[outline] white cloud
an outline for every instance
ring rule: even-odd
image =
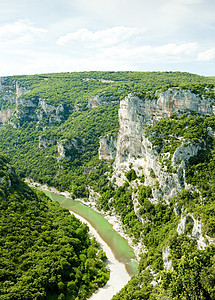
[[[6,24],[0,27],[0,43],[15,43],[13,44],[32,43],[35,39],[36,37],[40,37],[42,34],[46,32],[46,30],[41,28],[34,27],[32,23],[31,23],[29,19],[22,19],[10,24]]]
[[[74,54],[77,50],[80,58],[92,55],[104,59],[122,60],[141,61],[145,60],[152,61],[168,60],[177,61],[181,61],[196,57],[196,53],[198,49],[198,44],[194,42],[188,43],[169,43],[162,45],[151,46],[144,41],[146,30],[141,28],[120,26],[93,32],[85,28],[68,34],[59,38],[56,44],[68,47]],[[93,49],[93,52],[90,52],[89,49]]]
[[[142,70],[146,68],[152,70],[162,68],[173,68],[208,74],[210,67],[210,72],[214,74],[215,52],[214,36],[215,22],[215,0],[131,0],[111,0],[107,1],[101,0],[40,0],[36,1],[30,0],[2,0],[2,5],[0,13],[0,74],[11,74],[51,72],[82,70]],[[26,15],[30,19],[25,19]]]
[[[202,52],[201,51],[198,55],[197,60],[200,61],[210,61],[214,59],[215,57],[215,48],[213,48],[206,51]]]
[[[146,30],[142,28],[121,26],[117,26],[104,30],[100,30],[93,32],[85,28],[80,29],[76,31],[63,36],[58,39],[57,44],[63,46],[67,45],[71,45],[75,42],[79,42],[84,43],[86,47],[95,47],[93,46],[101,47],[116,46],[114,45],[137,42],[138,40],[143,39]]]

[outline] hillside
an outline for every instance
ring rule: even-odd
[[[87,190],[81,184],[87,180],[85,174],[91,172],[98,164],[98,156],[99,138],[108,133],[117,133],[119,128],[118,119],[119,102],[131,91],[155,90],[161,87],[192,83],[207,83],[209,79],[194,74],[175,72],[87,72],[76,73],[47,74],[30,76],[17,76],[1,78],[0,83],[0,124],[5,125],[0,128],[0,150],[11,158],[19,174],[23,177],[29,177],[37,181],[55,186],[61,190],[69,190],[76,196],[82,196],[87,195]],[[79,181],[75,180],[79,175]]]
[[[49,74],[42,75],[9,77],[1,79],[0,151],[9,155],[16,166],[20,175],[41,183],[45,183],[70,192],[73,198],[83,198],[88,200],[100,210],[119,216],[125,232],[133,239],[134,243],[141,243],[142,249],[139,265],[139,272],[114,299],[215,299],[215,245],[215,221],[214,217],[215,201],[215,87],[213,79],[192,74],[176,72],[83,72],[83,73]]]
[[[109,272],[106,268],[104,261],[105,256],[97,243],[94,239],[90,239],[87,226],[83,224],[68,212],[55,203],[51,201],[41,192],[35,192],[22,182],[16,174],[8,159],[4,156],[0,155],[0,248],[0,299],[5,300],[20,299],[50,299],[67,299],[68,294],[70,299],[84,299],[97,289],[105,284],[109,277]]]

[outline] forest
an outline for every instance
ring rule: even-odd
[[[52,201],[41,192],[31,190],[16,174],[7,157],[0,155],[0,176],[3,182],[0,187],[0,233],[0,299],[8,300],[17,299],[23,300],[38,299],[85,299],[97,289],[105,284],[109,278],[109,272],[106,261],[106,257],[95,238],[91,238],[88,233],[88,227],[83,224],[67,211]]]

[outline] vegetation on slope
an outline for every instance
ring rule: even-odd
[[[37,181],[54,186],[61,190],[69,190],[74,197],[88,197],[88,185],[101,195],[97,203],[98,209],[115,211],[120,217],[126,231],[136,242],[141,239],[146,246],[148,250],[141,258],[138,275],[133,277],[126,287],[112,299],[189,299],[193,300],[215,299],[215,277],[214,246],[208,247],[204,250],[198,250],[195,240],[189,236],[193,225],[188,222],[184,235],[177,235],[176,230],[181,217],[174,212],[175,205],[182,213],[192,213],[195,218],[200,217],[204,225],[203,232],[213,238],[215,237],[214,203],[215,177],[214,169],[215,163],[215,145],[209,129],[215,130],[215,117],[201,117],[193,114],[164,118],[153,126],[147,129],[146,133],[153,144],[154,148],[160,156],[167,153],[171,155],[162,158],[161,163],[166,166],[168,172],[176,172],[171,164],[171,158],[177,147],[181,145],[182,141],[202,145],[203,149],[197,156],[186,162],[186,178],[187,182],[198,188],[198,192],[184,190],[171,200],[169,205],[162,199],[156,204],[151,202],[152,192],[151,187],[144,185],[144,177],[138,178],[131,166],[129,171],[125,175],[128,181],[121,187],[116,188],[108,179],[111,174],[111,165],[99,161],[98,157],[99,137],[111,132],[118,132],[117,102],[128,93],[134,91],[143,97],[154,98],[156,89],[165,90],[169,87],[179,86],[183,88],[188,88],[195,93],[214,98],[214,90],[210,79],[187,73],[173,72],[152,72],[148,73],[128,72],[85,72],[81,73],[51,74],[15,77],[7,79],[5,84],[9,84],[11,80],[18,80],[21,86],[25,86],[30,92],[22,97],[27,100],[31,97],[44,99],[48,104],[55,105],[63,104],[66,112],[60,122],[51,123],[45,118],[40,121],[36,119],[24,120],[19,128],[14,128],[10,125],[6,125],[0,128],[0,149],[11,157],[22,177],[30,177]],[[66,149],[66,157],[60,157],[57,148],[57,143],[63,144],[65,140],[77,142],[78,148]],[[96,95],[103,96],[105,104],[101,103],[98,107],[90,108],[87,103],[91,97]],[[163,259],[163,250],[169,248],[169,258],[174,269],[165,270]],[[45,139],[52,139],[53,143],[44,148],[38,148],[39,136]],[[133,198],[134,194],[139,203],[138,215],[134,211]],[[133,188],[133,183],[137,178],[140,182],[139,187]],[[159,189],[159,182],[156,182],[155,174],[151,171],[150,176],[155,179],[155,184]],[[2,107],[7,108],[7,101],[2,99]],[[158,285],[153,285],[153,280],[157,281]],[[8,107],[15,105],[11,103]]]
[[[214,217],[215,203],[215,141],[210,132],[209,128],[215,131],[215,120],[214,115],[206,117],[183,115],[180,117],[164,118],[151,127],[147,128],[147,133],[158,152],[162,154],[168,152],[173,154],[177,147],[181,144],[182,140],[201,144],[204,149],[199,151],[198,155],[191,158],[186,162],[186,170],[185,175],[187,183],[191,184],[195,190],[182,190],[177,196],[173,197],[169,205],[161,200],[156,204],[151,203],[150,199],[152,195],[149,187],[141,185],[138,192],[138,201],[142,206],[139,211],[143,221],[143,230],[141,235],[144,244],[147,248],[147,252],[142,255],[139,267],[139,274],[133,277],[126,287],[119,292],[113,299],[189,299],[215,299],[215,246],[211,245],[202,250],[197,249],[196,241],[192,235],[193,222],[187,222],[184,234],[178,235],[176,231],[179,223],[182,211],[184,216],[190,214],[203,223],[203,233],[214,240],[215,236],[215,221]],[[164,268],[163,253],[164,249],[169,249],[169,255],[168,259],[171,266],[169,269]],[[169,161],[165,161],[165,165],[169,165],[168,171],[172,173],[171,164],[171,158]],[[153,280],[157,281],[157,285],[152,284]],[[178,214],[173,211],[177,207]],[[129,188],[130,193],[132,193],[130,186]]]
[[[105,284],[109,277],[109,272],[106,267],[105,256],[95,239],[90,239],[87,226],[83,224],[66,210],[62,208],[57,204],[52,202],[41,192],[35,192],[31,189],[18,178],[5,157],[0,155],[0,259],[0,300],[47,299],[51,294],[53,299],[84,299],[97,289]]]
[[[72,192],[77,185],[76,180],[77,176],[84,176],[83,182],[86,182],[87,175],[95,169],[98,164],[98,156],[99,138],[110,132],[118,132],[118,106],[119,100],[132,91],[141,91],[151,89],[155,89],[166,86],[174,86],[179,84],[204,83],[208,82],[208,78],[193,74],[177,72],[80,72],[74,73],[47,74],[28,76],[16,76],[4,78],[2,84],[4,91],[0,93],[0,107],[5,108],[15,106],[16,90],[16,82],[29,93],[20,96],[19,99],[37,99],[36,102],[43,100],[49,105],[63,105],[64,109],[63,115],[60,121],[54,121],[44,115],[40,121],[36,116],[36,111],[31,119],[29,117],[13,120],[15,125],[17,121],[21,126],[16,128],[10,125],[5,125],[0,128],[0,150],[11,158],[19,174],[23,177],[30,177],[37,181],[54,186],[61,190],[67,189]],[[58,150],[58,143],[62,141],[76,141],[80,147],[77,149],[73,148],[67,150],[67,158],[60,157]],[[92,96],[104,97],[102,101],[98,107],[91,108],[87,105]],[[46,147],[39,148],[39,136],[43,139],[54,141]],[[84,187],[79,190],[85,190],[86,186]]]

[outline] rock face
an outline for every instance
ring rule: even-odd
[[[6,124],[6,122],[7,124],[12,115],[14,110],[12,109],[8,109],[6,110],[1,110],[0,113],[0,126],[2,126]]]
[[[39,148],[45,148],[49,146],[50,145],[56,144],[56,139],[52,138],[49,138],[49,139],[45,137],[41,137],[40,135],[39,140]]]
[[[101,137],[100,140],[99,155],[99,159],[102,159],[108,161],[113,159],[116,155],[116,138],[109,134],[104,137]]]
[[[172,261],[169,259],[170,249],[168,245],[165,249],[164,248],[162,252],[163,262],[164,268],[165,270],[172,269]]]
[[[212,100],[208,99],[205,99],[199,95],[197,95],[188,90],[175,89],[173,88],[174,89],[169,89],[166,91],[162,93],[160,93],[157,105],[156,112],[159,116],[159,111],[161,115],[162,116],[169,116],[172,114],[180,114],[187,113],[188,111],[192,112],[196,112],[197,114],[204,115],[209,115],[215,113],[215,105]]]
[[[81,152],[85,151],[85,148],[81,145],[79,145],[78,141],[75,139],[71,140],[63,140],[59,142],[57,142],[58,147],[57,149],[60,156],[59,159],[66,158],[64,159],[69,159],[71,156],[72,151],[81,151]]]
[[[168,204],[172,197],[177,195],[184,188],[192,190],[194,188],[186,184],[185,171],[186,162],[192,157],[197,155],[200,150],[204,149],[204,144],[188,142],[181,140],[181,144],[171,156],[169,152],[160,154],[154,149],[152,144],[145,134],[145,128],[149,125],[153,125],[163,117],[167,117],[173,114],[178,115],[194,113],[205,116],[215,113],[215,106],[214,100],[206,99],[188,91],[180,90],[175,88],[157,94],[157,99],[151,100],[141,99],[134,94],[130,94],[120,103],[119,116],[119,123],[120,127],[116,143],[113,140],[110,136],[104,137],[100,139],[99,158],[108,160],[112,159],[115,154],[114,172],[111,180],[118,186],[123,185],[126,180],[125,173],[132,167],[138,176],[144,175],[145,180],[144,185],[151,186],[153,198],[149,199],[153,203],[160,201],[164,201]],[[175,206],[175,213],[181,217],[181,221],[178,226],[178,234],[184,233],[186,224],[190,221],[193,225],[192,231],[190,237],[196,239],[200,250],[207,246],[201,231],[201,222],[194,219],[193,216],[181,216],[181,211]],[[165,269],[171,268],[171,261],[168,261],[169,249],[163,249],[163,257]],[[133,197],[134,211],[138,218],[142,218],[138,213],[139,205],[138,198]],[[171,166],[171,171],[169,171],[166,165],[161,162],[168,158]],[[208,127],[208,132],[209,136],[214,137],[214,133],[212,129]],[[137,180],[132,183],[132,186],[141,183]],[[116,144],[116,151],[113,150]]]
[[[33,97],[31,98],[18,98],[16,102],[16,108],[14,114],[16,118],[23,120],[32,119],[36,119],[39,121],[44,120],[42,119],[48,118],[50,124],[51,123],[56,122],[60,122],[63,117],[64,108],[61,104],[57,106],[47,104],[44,100],[38,99],[37,97]]]
[[[48,117],[50,123],[55,122],[60,122],[63,117],[64,109],[63,105],[61,104],[57,106],[50,105],[45,102],[45,100],[39,100],[39,101],[36,113],[37,115],[38,120],[42,120],[43,118]]]
[[[120,127],[117,142],[117,147],[115,163],[115,179],[117,185],[122,185],[125,179],[124,174],[128,169],[130,162],[139,177],[144,173],[145,179],[145,185],[152,185],[153,197],[155,202],[162,198],[168,203],[170,199],[185,187],[185,179],[184,170],[186,161],[193,156],[197,155],[199,150],[203,149],[203,145],[190,143],[184,143],[177,149],[173,155],[171,163],[175,169],[175,173],[168,172],[166,168],[162,166],[160,160],[166,158],[158,155],[157,151],[153,149],[152,145],[149,139],[145,136],[144,129],[147,125],[153,125],[163,117],[173,114],[178,115],[185,113],[190,113],[194,112],[200,115],[209,115],[214,113],[214,102],[210,99],[205,99],[188,91],[180,90],[175,88],[157,94],[158,98],[153,100],[141,99],[134,94],[130,94],[120,103],[119,116],[119,123]],[[156,180],[161,187],[155,187]],[[168,157],[169,152],[162,155]]]
[[[198,248],[201,249],[205,249],[206,246],[210,244],[210,241],[206,241],[202,234],[202,227],[201,222],[195,219],[192,214],[189,214],[185,216],[182,216],[177,228],[177,232],[179,235],[182,234],[186,233],[185,231],[186,225],[190,223],[191,224],[193,225],[192,231],[189,234],[188,232],[188,236],[197,240]]]
[[[30,91],[25,87],[20,86],[19,82],[16,82],[16,94],[17,98],[28,93]]]
[[[9,166],[4,172],[4,176],[2,177],[0,177],[0,187],[1,189],[3,185],[5,187],[7,188],[11,187],[12,184],[11,175],[12,174],[14,173],[13,169]]]
[[[47,102],[43,99],[39,99],[38,97],[25,96],[30,92],[27,88],[22,86],[17,82],[10,83],[10,87],[6,85],[4,78],[1,78],[0,83],[0,91],[2,94],[1,96],[3,101],[8,103],[14,108],[4,109],[0,110],[0,126],[5,125],[3,124],[10,123],[15,127],[19,127],[22,122],[30,119],[34,119],[38,121],[42,121],[44,119],[48,119],[49,123],[60,122],[64,117],[64,108],[62,104],[56,106],[45,103]]]
[[[176,150],[172,158],[172,163],[173,167],[175,167],[180,164],[180,163],[184,161],[188,161],[191,157],[195,156],[199,153],[197,152],[202,149],[202,145],[201,147],[200,145],[187,142],[187,143],[182,142],[182,145],[176,149]]]
[[[88,106],[86,107],[90,108],[94,108],[97,107],[101,105],[104,99],[104,97],[97,95],[96,96],[92,96],[89,100],[88,102]]]

